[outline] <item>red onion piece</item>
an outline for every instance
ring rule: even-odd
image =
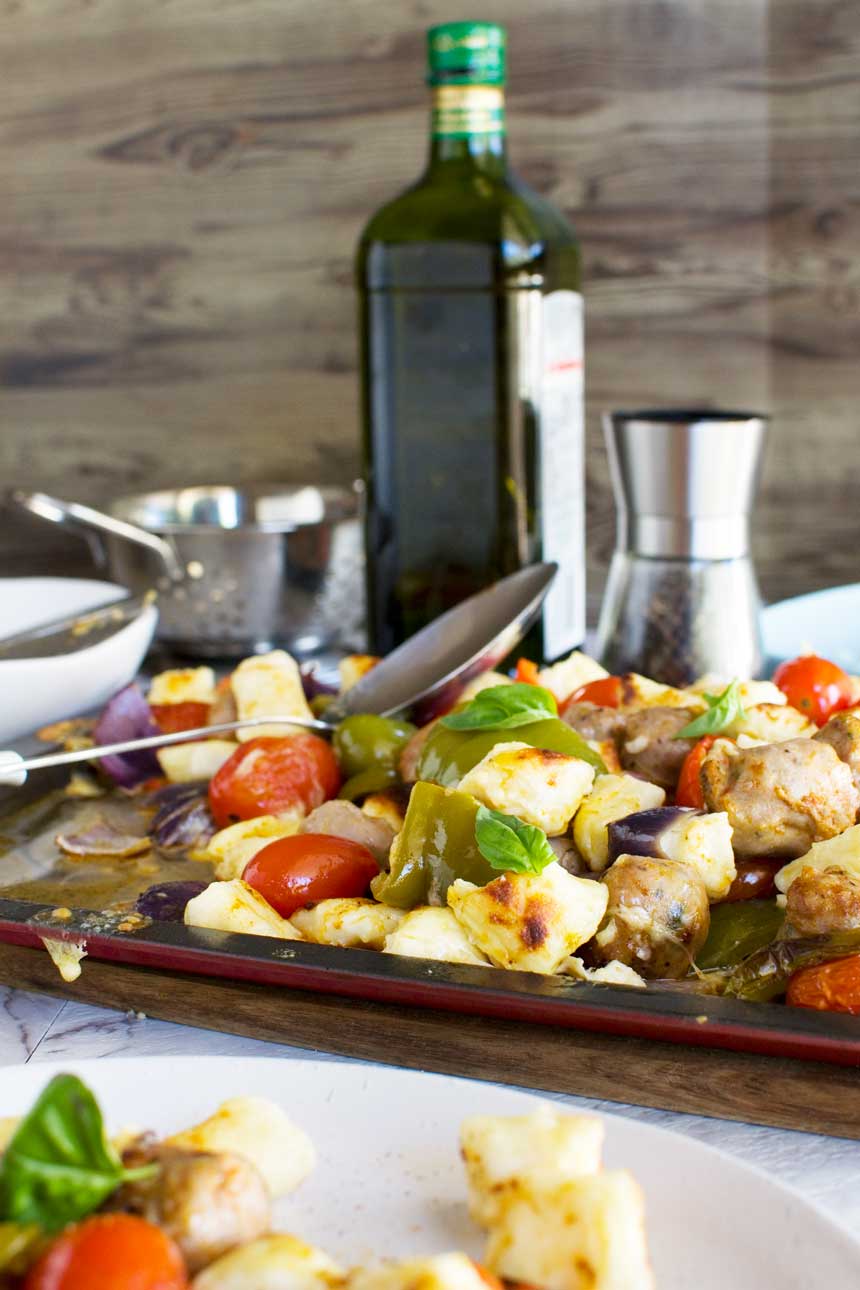
[[[130,683],[111,698],[98,719],[93,733],[96,744],[109,744],[157,735],[161,733],[152,716],[148,703],[136,683]],[[101,768],[115,783],[125,788],[132,788],[162,773],[154,750],[148,749],[142,751],[111,755],[99,759]]]
[[[185,880],[165,882],[151,886],[138,897],[135,906],[137,912],[156,921],[182,921],[185,907],[188,901],[200,894],[209,884],[204,881]]]
[[[77,834],[61,834],[56,837],[56,844],[67,854],[77,856],[99,856],[125,858],[137,855],[150,849],[151,843],[147,836],[134,835],[120,831],[100,817],[91,827]]]

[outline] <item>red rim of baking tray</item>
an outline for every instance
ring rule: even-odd
[[[341,996],[377,1003],[422,1008],[645,1039],[847,1065],[860,1065],[860,1018],[790,1007],[774,1003],[749,1003],[661,985],[643,989],[578,982],[560,977],[384,955],[375,951],[343,948],[187,927],[181,923],[155,923],[131,933],[104,931],[104,913],[76,909],[61,924],[51,917],[57,905],[0,898],[0,943],[43,949],[42,938],[85,942],[90,959],[248,983]]]

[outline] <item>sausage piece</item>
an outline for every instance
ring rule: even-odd
[[[786,895],[786,918],[795,934],[809,936],[826,935],[860,928],[860,879],[834,866],[821,871],[809,866],[804,868],[791,884]]]
[[[691,722],[696,715],[691,709],[655,706],[628,713],[626,719],[626,732],[620,748],[621,763],[624,768],[668,790],[675,790],[683,762],[695,741],[677,738],[678,732]]]
[[[647,979],[684,977],[707,936],[710,924],[709,902],[703,881],[690,867],[676,862],[623,854],[604,875],[602,881],[609,889],[609,901],[603,925],[588,944],[588,953],[592,962],[602,966],[615,959],[632,967]]]
[[[597,742],[611,740],[617,745],[624,736],[626,723],[625,715],[614,708],[601,706],[588,702],[568,702],[560,711],[559,715],[563,721],[579,733],[584,739]]]
[[[368,848],[380,864],[387,867],[389,854],[395,831],[391,824],[385,819],[367,814],[353,803],[334,798],[312,811],[302,822],[300,832],[332,835],[350,840]]]
[[[836,713],[813,737],[814,740],[826,743],[833,747],[839,759],[845,763],[851,772],[855,786],[860,792],[860,718],[855,711]]]
[[[703,762],[699,775],[708,811],[727,811],[733,831],[733,844],[736,854],[747,857],[766,856],[796,858],[808,852],[813,842],[837,836],[854,823],[860,803],[860,795],[848,766],[841,762],[831,744],[804,737],[744,750],[719,739]]]

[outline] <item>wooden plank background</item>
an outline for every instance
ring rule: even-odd
[[[153,485],[259,478],[348,480],[356,469],[357,413],[351,255],[364,218],[420,170],[426,145],[423,29],[466,12],[444,0],[115,0],[0,0],[0,483],[48,488],[89,502]],[[474,0],[467,14],[506,22],[510,40],[510,132],[513,157],[521,173],[566,210],[582,232],[587,272],[590,590],[597,597],[613,533],[598,418],[602,406],[706,403],[770,409],[775,423],[757,521],[757,548],[764,588],[771,597],[859,577],[855,448],[860,407],[860,9],[855,0],[553,0]],[[88,548],[58,532],[4,517],[0,523],[2,572],[88,571]]]

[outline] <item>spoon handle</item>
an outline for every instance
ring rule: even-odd
[[[0,750],[0,785],[19,787],[24,784],[30,771],[95,760],[106,756],[155,748],[207,738],[214,734],[229,733],[240,729],[274,724],[293,726],[330,733],[333,728],[331,724],[317,719],[297,717],[282,714],[252,717],[178,732],[166,733],[110,744],[54,753],[25,759],[12,750]]]

